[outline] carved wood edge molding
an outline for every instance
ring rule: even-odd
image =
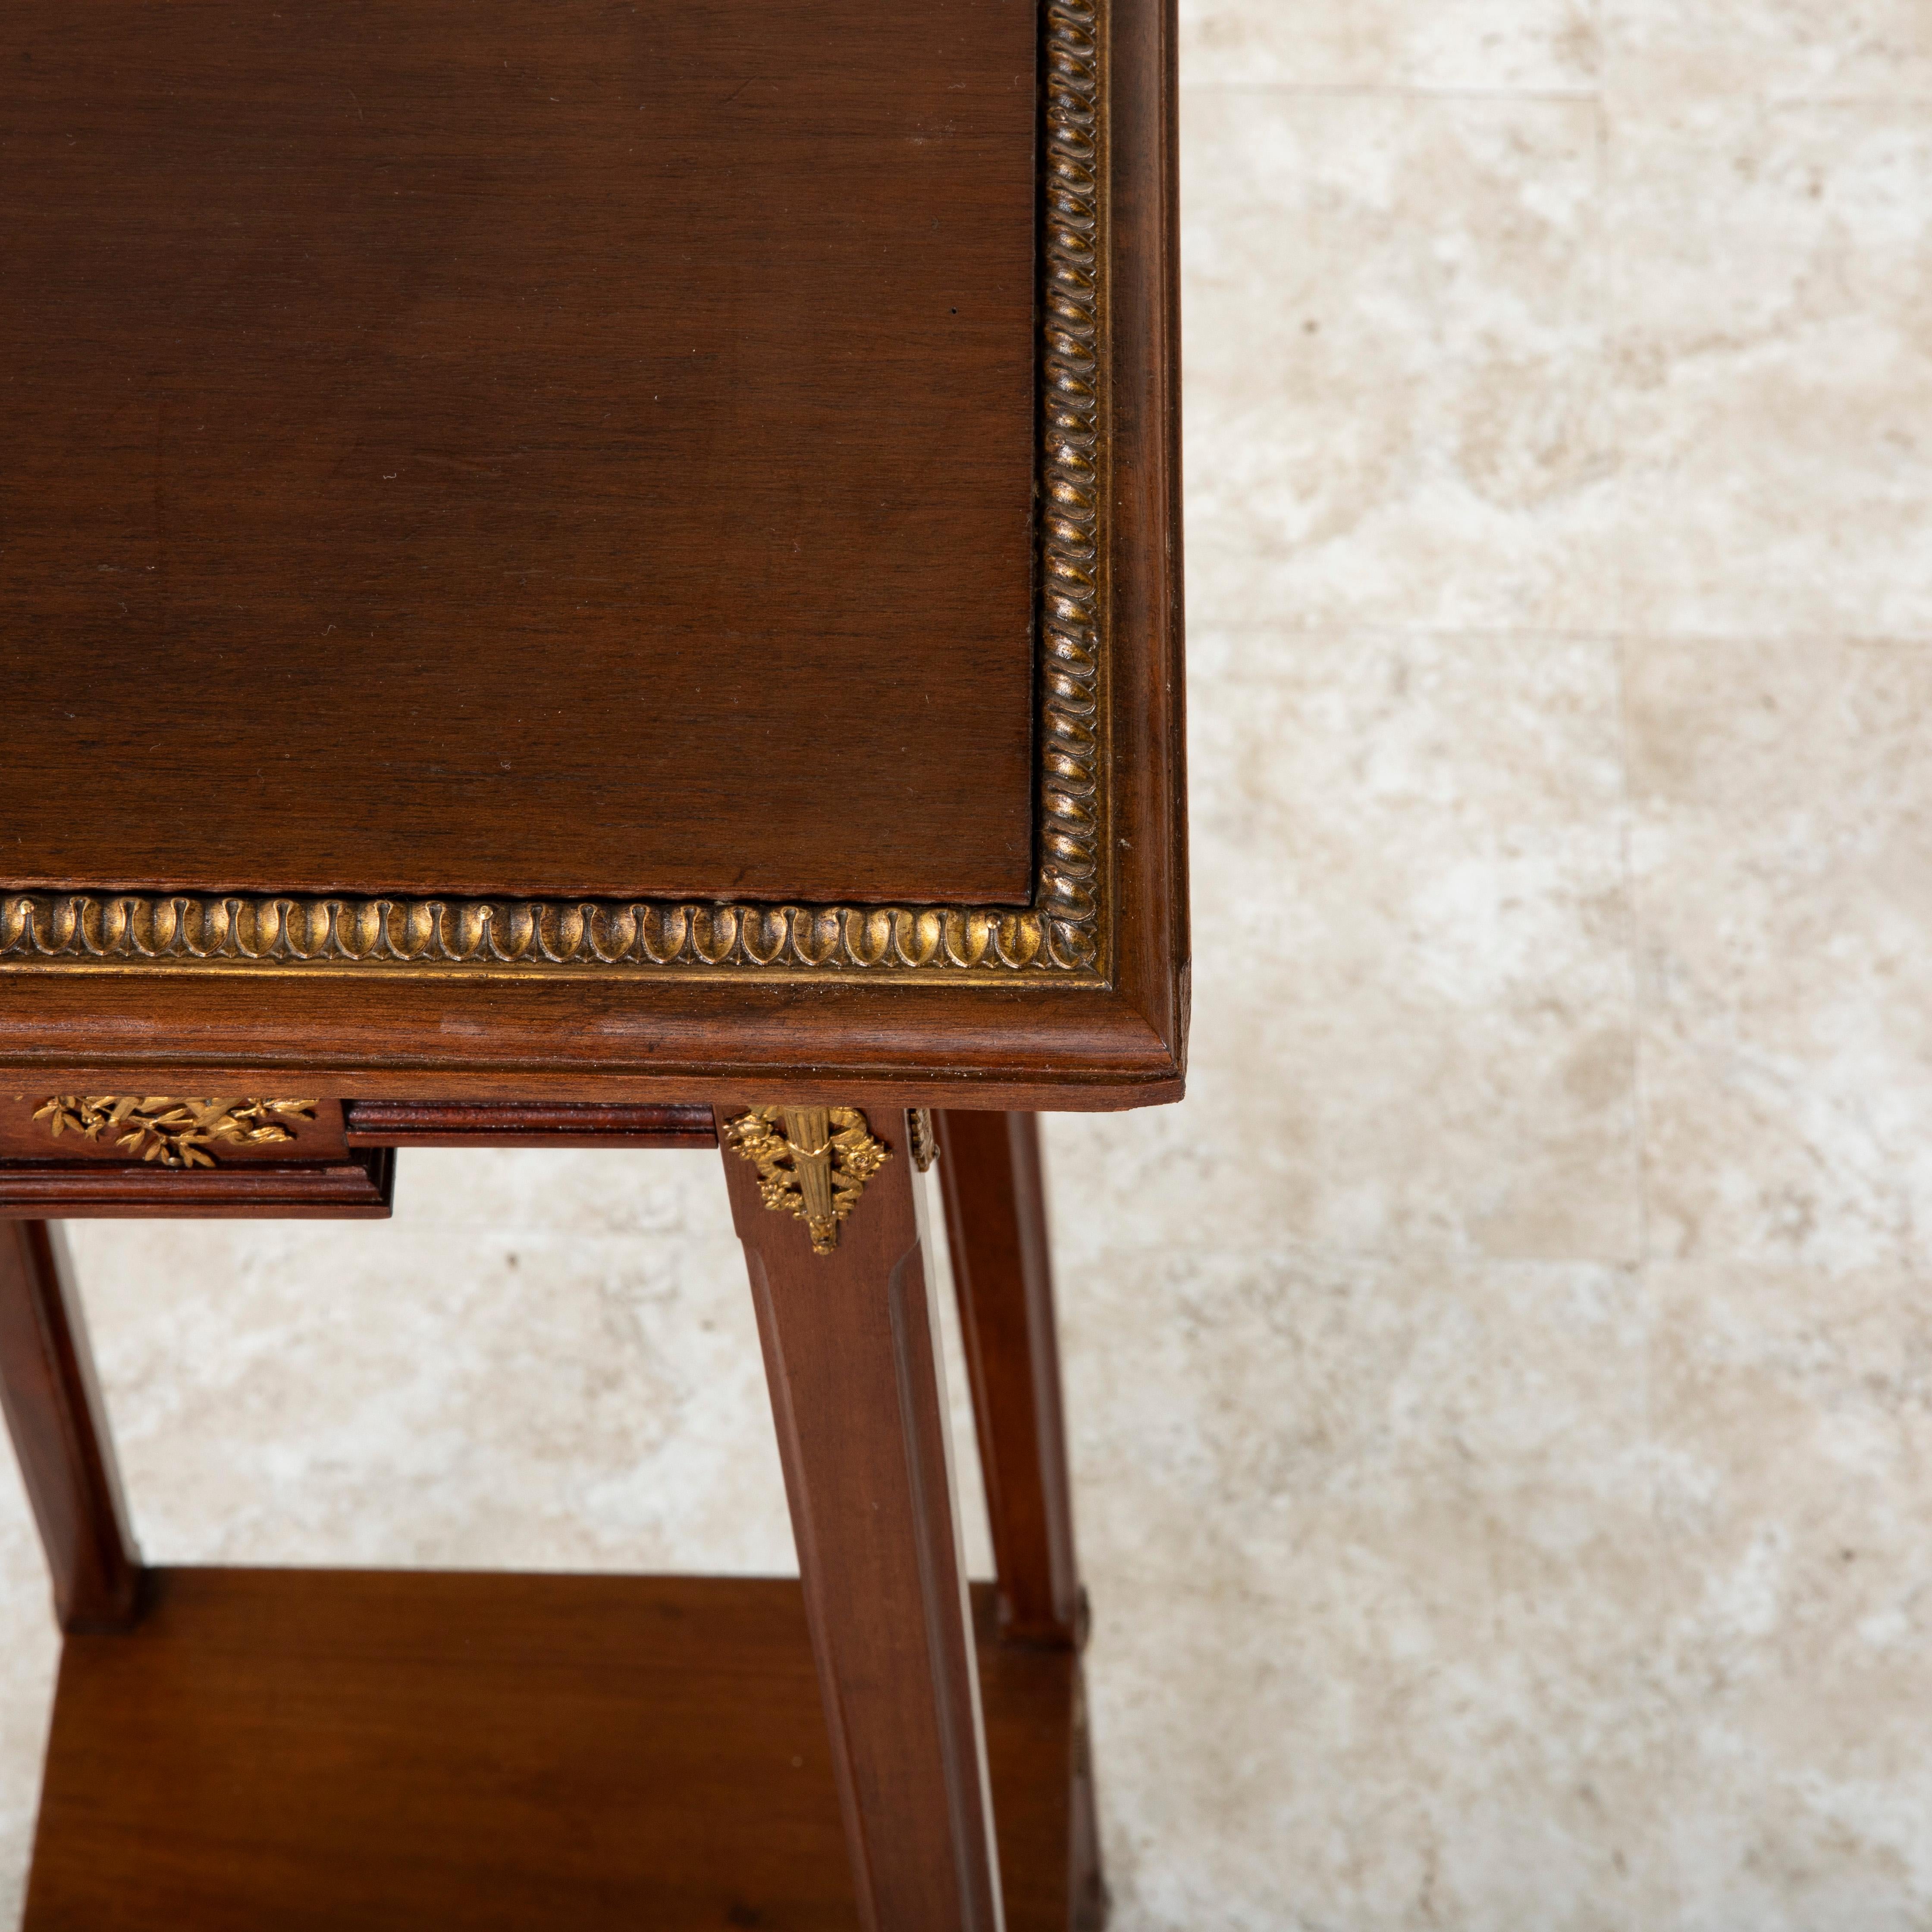
[[[1042,0],[1043,161],[1042,190],[1036,868],[1033,904],[1027,910],[442,897],[0,890],[0,970],[352,968],[368,972],[586,969],[709,977],[728,971],[780,977],[1049,975],[1064,982],[1105,985],[1109,969],[1106,700],[1106,91],[1104,82],[1105,0]]]

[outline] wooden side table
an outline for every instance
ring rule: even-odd
[[[0,136],[0,356],[8,423],[0,550],[0,1394],[47,1552],[64,1643],[25,1923],[54,1928],[855,1927],[901,1932],[1095,1926],[1104,1915],[1078,1663],[1086,1614],[1075,1560],[1035,1113],[1159,1103],[1180,1095],[1186,1009],[1170,0],[476,0],[77,2],[59,10],[0,0],[9,111]],[[716,1145],[747,1256],[800,1557],[799,1581],[146,1568],[134,1548],[57,1222],[79,1215],[385,1216],[410,1146]],[[961,1563],[924,1221],[928,1168],[944,1196],[999,1580],[969,1591]]]

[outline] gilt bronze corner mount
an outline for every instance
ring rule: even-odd
[[[754,1108],[725,1124],[733,1148],[758,1169],[761,1198],[766,1208],[805,1221],[814,1253],[828,1256],[836,1247],[839,1222],[853,1213],[867,1183],[890,1156],[890,1150],[872,1136],[864,1114],[849,1107],[766,1108]]]

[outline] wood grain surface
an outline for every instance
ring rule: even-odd
[[[335,1160],[260,1162],[214,1168],[177,1169],[143,1162],[8,1161],[0,1163],[0,1217],[147,1219],[388,1219],[392,1209],[396,1156],[387,1149],[353,1150]]]
[[[907,1115],[901,1112],[874,1115],[866,1124],[891,1152],[838,1231],[836,1248],[820,1254],[801,1220],[766,1205],[758,1172],[719,1128],[734,1221],[745,1249],[848,1848],[865,1932],[998,1932],[998,1875],[946,1414],[936,1301],[923,1237],[922,1180],[910,1157]]]
[[[9,724],[0,795],[8,881],[130,888],[1025,901],[1031,885],[1036,14],[1028,0],[610,0],[346,1],[272,9],[237,0],[88,0],[62,8],[4,0],[0,41],[8,94],[0,165],[0,374],[8,426],[0,484],[0,671]]]
[[[376,1932],[526,1932],[532,1926],[661,1932],[855,1932],[858,1925],[800,1586],[790,1580],[160,1570],[150,1574],[150,1609],[130,1635],[69,1640],[63,1654],[25,1922],[26,1932],[336,1932],[350,1924]],[[1070,1783],[1077,1761],[1078,1662],[1068,1654],[1003,1649],[986,1600],[977,1606],[993,1780],[1002,1814],[1008,1932],[1065,1932],[1070,1924]]]
[[[132,1623],[140,1608],[142,1574],[73,1273],[58,1226],[38,1220],[0,1221],[0,1402],[48,1563],[57,1618],[69,1632],[122,1629]]]
[[[1030,1114],[946,1111],[934,1113],[940,1156],[938,1167],[994,1556],[1000,1631],[1010,1640],[1066,1647],[1084,1641],[1084,1614],[1076,1557],[1044,1182],[1037,1118]]]
[[[609,1146],[680,1148],[710,1148],[718,1142],[713,1110],[704,1104],[611,1105],[523,1102],[470,1102],[368,1100],[341,1103],[349,1147],[502,1147],[538,1148]]]

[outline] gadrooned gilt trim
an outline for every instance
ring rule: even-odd
[[[1103,984],[1108,970],[1105,708],[1106,424],[1104,0],[1043,0],[1042,269],[1037,865],[1030,908],[898,907],[200,893],[0,892],[0,968],[241,968],[315,966],[376,971],[626,970],[659,975],[1005,976],[1019,973]]]

